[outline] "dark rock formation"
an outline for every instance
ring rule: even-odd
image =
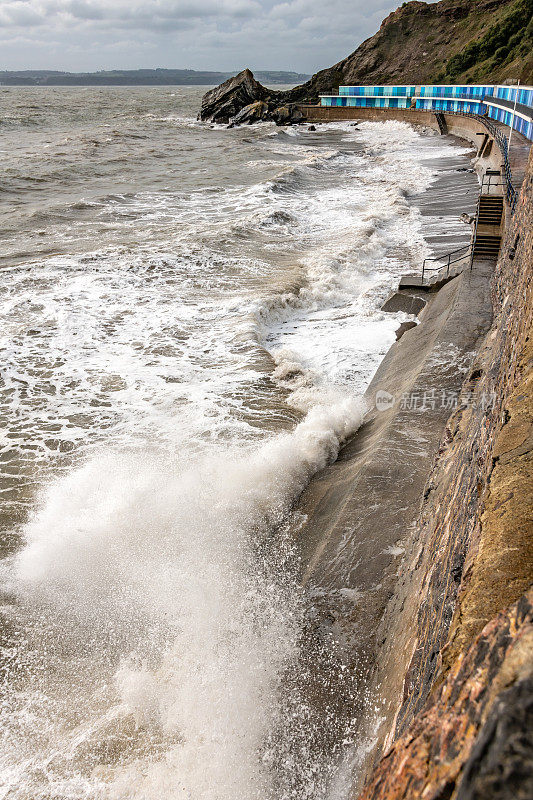
[[[232,123],[236,125],[261,121],[266,119],[268,115],[268,105],[261,100],[248,104],[242,109],[232,118]]]
[[[455,800],[487,800],[487,798],[508,798],[514,800],[528,800],[533,797],[533,678],[527,678],[518,682],[500,695],[492,708],[476,742],[464,769]]]
[[[268,93],[266,89],[258,82],[254,78],[250,70],[246,69],[234,77],[229,79],[203,96],[199,118],[203,120],[210,120],[215,122],[226,123],[249,105],[265,99]]]
[[[531,0],[440,0],[437,4],[414,1],[403,4],[383,21],[378,32],[360,45],[352,54],[330,68],[318,72],[309,81],[289,91],[269,90],[256,81],[250,71],[246,70],[205,95],[199,117],[203,120],[226,122],[247,105],[260,100],[267,102],[271,113],[283,106],[298,103],[317,103],[320,94],[337,93],[339,85],[413,83],[503,82],[506,78],[521,78],[522,83],[533,83],[533,32]]]
[[[203,98],[198,119],[220,123],[245,124],[260,121],[273,121],[280,125],[290,125],[302,122],[305,118],[295,102],[287,102],[290,98],[290,92],[283,92],[266,89],[256,80],[250,70],[246,69],[233,78],[226,81],[218,87],[206,93]]]
[[[278,125],[286,125],[297,124],[303,121],[304,117],[296,104],[289,104],[288,105],[284,105],[275,109],[272,114],[272,118],[276,123]]]

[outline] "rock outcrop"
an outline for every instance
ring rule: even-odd
[[[296,104],[290,101],[290,92],[269,90],[256,81],[250,70],[246,69],[240,73],[204,95],[199,114],[200,120],[222,123],[230,123],[235,125],[252,123],[260,121],[273,121],[280,125],[291,125],[303,121],[304,117]]]
[[[227,123],[249,105],[255,105],[266,98],[268,92],[254,77],[250,69],[245,69],[237,75],[227,80],[219,86],[209,91],[203,96],[199,118],[203,120],[209,120],[215,122]]]
[[[297,124],[303,121],[304,117],[296,104],[288,104],[276,107],[272,113],[272,119],[279,125],[288,125]]]
[[[250,124],[259,121],[265,120],[268,114],[268,106],[263,100],[258,100],[258,101],[251,103],[240,110],[232,119],[233,124]]]
[[[320,94],[337,93],[339,85],[412,83],[500,83],[507,79],[521,78],[522,83],[533,83],[533,25],[531,0],[441,0],[435,4],[414,0],[403,4],[383,21],[379,31],[360,45],[354,52],[330,68],[319,71],[307,82],[289,91],[269,90],[256,81],[248,69],[204,95],[199,119],[226,123],[249,104],[264,100],[268,106],[264,119],[280,120],[279,124],[296,122],[293,112],[281,112],[281,108],[300,103],[317,103]]]

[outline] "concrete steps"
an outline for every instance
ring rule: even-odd
[[[497,258],[500,249],[501,241],[501,237],[497,236],[477,235],[474,247],[474,258]]]
[[[493,225],[497,226],[501,221],[501,212],[490,210],[484,210],[479,217],[479,223],[486,225]]]
[[[494,195],[487,195],[481,194],[478,200],[476,230],[473,253],[474,258],[497,259],[501,244],[501,229],[504,206],[503,196]]]
[[[478,202],[478,225],[493,225],[497,226],[501,225],[503,210],[503,197],[499,196],[481,195]]]
[[[443,113],[436,113],[435,115],[436,119],[441,135],[445,135],[448,133],[448,129],[445,117]]]

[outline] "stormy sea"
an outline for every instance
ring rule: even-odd
[[[314,474],[331,463],[365,418],[364,392],[405,316],[379,310],[403,274],[419,271],[423,258],[469,237],[459,217],[441,216],[425,201],[439,176],[469,166],[469,153],[459,142],[397,122],[337,123],[281,128],[266,124],[231,129],[195,121],[205,87],[85,88],[0,88],[0,288],[1,696],[0,799],[5,800],[129,799],[138,800],[322,800],[347,796],[339,771],[347,756],[364,747],[350,723],[355,677],[336,659],[334,638],[312,641],[313,591],[300,582],[297,499]]]

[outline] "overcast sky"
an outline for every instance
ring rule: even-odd
[[[335,63],[378,29],[383,18],[401,3],[379,0],[143,0],[0,0],[0,69],[58,69],[79,71],[115,68],[164,67],[233,71],[248,66],[253,69],[284,69],[310,73]]]

